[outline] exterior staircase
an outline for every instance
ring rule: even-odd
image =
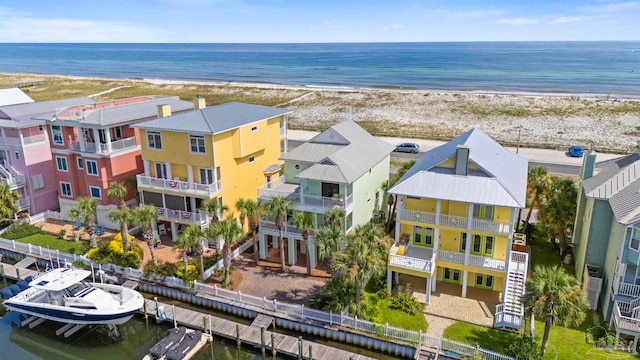
[[[507,276],[506,287],[503,293],[503,303],[496,306],[496,311],[494,317],[494,327],[511,329],[519,331],[522,326],[524,315],[524,308],[521,302],[521,299],[525,292],[525,285],[528,267],[528,253],[512,251],[507,270]]]
[[[24,176],[19,173],[16,169],[11,166],[8,162],[4,161],[0,166],[0,171],[1,183],[4,185],[9,185],[12,190],[20,187],[25,185],[25,180]]]

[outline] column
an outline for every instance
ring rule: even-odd
[[[24,137],[22,131],[22,129],[18,129],[18,133],[20,142],[21,145],[25,145],[24,142]]]
[[[439,246],[439,228],[435,227],[433,231],[433,238],[434,236],[433,243],[433,250],[436,254],[436,259],[437,257],[437,253]]]
[[[107,153],[111,153],[113,149],[112,148],[111,136],[110,129],[104,129],[103,132],[105,133],[106,149]]]
[[[399,274],[398,272],[394,272],[394,282],[395,284],[399,284]]]
[[[310,237],[308,241],[309,241],[309,256],[310,260],[311,268],[314,269],[317,267],[317,249],[316,247],[314,238]]]
[[[194,183],[195,181],[194,182],[193,166],[191,165],[187,165],[188,181],[190,183]],[[202,179],[200,179],[201,181],[202,183]]]
[[[438,198],[436,201],[436,207],[435,220],[435,224],[438,225],[440,224],[441,203],[441,202],[440,198],[439,200]]]
[[[306,184],[306,180],[305,179],[301,179],[300,188],[299,186],[300,194],[300,203],[304,205],[304,188]],[[346,215],[345,213],[345,217],[346,219]]]
[[[398,220],[397,222],[396,220],[395,225],[395,243],[396,243],[400,241],[401,231],[401,225]]]
[[[172,241],[175,242],[177,241],[178,235],[178,229],[177,222],[173,221],[170,222],[170,226],[172,237]]]
[[[288,263],[289,265],[293,265],[297,262],[296,239],[289,235],[288,240]]]
[[[431,292],[436,292],[437,274],[437,267],[435,267],[433,278],[431,282]]]
[[[468,206],[468,220],[467,227],[468,229],[472,229],[473,221],[473,212],[474,204],[470,203]]]
[[[86,145],[84,135],[84,133],[81,127],[77,127],[75,128],[77,133],[79,145],[80,145],[80,149],[82,152],[86,152]],[[70,146],[72,145],[70,144],[69,144]]]
[[[94,128],[93,130],[92,128],[94,140],[94,152],[99,152],[100,150],[100,141],[99,130],[96,128]]]
[[[151,176],[150,169],[150,165],[149,160],[143,160],[144,174],[144,176],[150,177]],[[84,144],[84,143],[85,142],[81,143]]]
[[[194,197],[190,197],[190,205],[193,213],[197,212],[196,205],[196,199]]]
[[[465,255],[464,265],[468,265],[470,256],[471,243],[472,235],[470,232],[467,232],[466,235]]]
[[[509,237],[507,239],[507,245],[505,263],[505,270],[503,271],[508,271],[510,260],[511,262],[512,243],[513,239],[511,235],[509,235]]]
[[[267,255],[267,246],[266,235],[262,232],[260,230],[259,235],[259,255],[260,259],[266,259]]]
[[[517,220],[516,217],[516,213],[519,211],[514,208],[512,208],[511,211],[510,219],[510,223],[508,231],[509,234],[512,234],[515,230],[515,221]]]
[[[430,303],[430,293],[432,278],[430,277],[429,276],[426,280],[426,292],[425,290],[426,298],[425,305],[429,305]]]
[[[159,236],[157,228],[157,223],[158,222],[154,221],[152,223],[152,229],[153,237],[155,238],[159,238]]]
[[[465,298],[466,296],[467,287],[468,275],[468,271],[466,270],[465,269],[463,273],[462,292],[461,297]]]
[[[393,273],[391,270],[387,270],[387,288],[390,292],[392,290],[393,278]]]
[[[507,276],[505,273],[505,277],[503,279],[503,288],[501,299],[501,303],[504,303],[506,300],[507,282]]]

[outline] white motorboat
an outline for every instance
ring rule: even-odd
[[[42,318],[59,322],[74,324],[112,324],[117,325],[122,324],[129,320],[143,305],[144,300],[141,294],[134,290],[117,285],[94,283],[84,281],[91,273],[90,271],[72,268],[58,268],[45,273],[32,280],[29,284],[29,288],[2,302],[7,309]]]

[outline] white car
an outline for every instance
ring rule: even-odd
[[[418,153],[420,150],[419,145],[415,143],[403,143],[398,145],[397,145],[394,151],[397,152],[414,153]]]

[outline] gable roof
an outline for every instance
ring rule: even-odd
[[[0,107],[0,127],[22,128],[44,124],[44,121],[36,118],[48,113],[52,113],[58,109],[84,105],[95,104],[94,100],[88,97],[81,97],[77,98],[57,100],[37,102],[13,105],[9,105]]]
[[[291,112],[291,110],[272,107],[234,102],[225,104],[208,107],[200,110],[196,110],[179,114],[139,123],[133,126],[134,127],[152,130],[187,132],[191,133],[214,134],[219,133],[255,122],[287,114]]]
[[[623,157],[597,163],[600,170],[596,175],[582,181],[582,185],[585,196],[603,200],[608,200],[616,219],[621,223],[626,225],[640,221],[640,156],[637,152]]]
[[[528,161],[508,150],[478,129],[474,128],[446,143],[427,152],[399,179],[394,187],[388,191],[391,193],[419,197],[443,199],[513,207],[525,208],[528,167]],[[479,170],[470,170],[467,176],[454,175],[453,169],[438,167],[438,165],[456,156],[456,150],[460,145],[469,148],[469,161],[477,166]],[[457,179],[464,176],[465,180]]]
[[[31,98],[19,88],[6,88],[4,89],[0,89],[0,106],[13,105],[17,104],[32,103],[35,101]]]
[[[330,181],[342,183],[351,183],[358,179],[363,174],[384,159],[394,150],[394,146],[373,136],[353,121],[347,120],[334,125],[330,127],[290,152],[281,156],[280,160],[315,163],[308,168],[296,175],[296,177],[320,181]]]

